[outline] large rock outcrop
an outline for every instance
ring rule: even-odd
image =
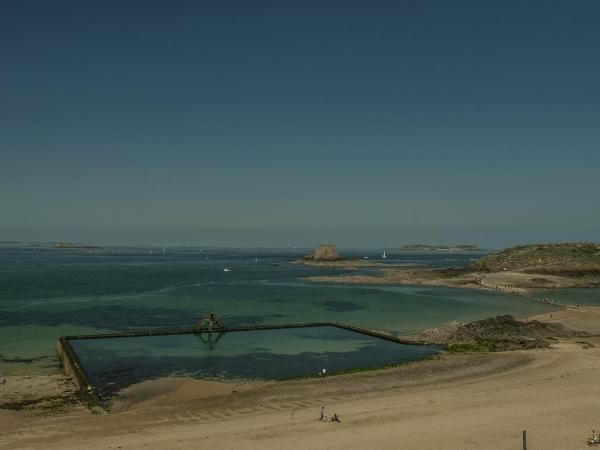
[[[505,315],[466,323],[454,322],[447,323],[435,328],[423,331],[418,338],[423,341],[438,343],[447,345],[450,351],[499,351],[548,347],[551,339],[562,338],[587,337],[587,333],[569,329],[558,323],[545,323],[534,320],[523,322],[516,320],[511,315]]]
[[[343,259],[338,253],[334,245],[330,244],[320,244],[314,251],[314,252],[304,257],[304,260],[311,261],[338,261]]]

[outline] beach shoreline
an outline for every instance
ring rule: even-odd
[[[231,448],[244,441],[243,448],[306,448],[326,439],[328,448],[366,448],[371,445],[381,448],[396,448],[396,436],[402,438],[405,448],[425,448],[448,445],[453,442],[469,442],[463,448],[507,448],[521,428],[527,427],[545,448],[579,448],[577,441],[598,416],[593,407],[593,398],[600,395],[600,386],[594,382],[600,375],[600,337],[557,340],[550,349],[490,353],[445,354],[430,360],[410,363],[396,367],[321,378],[278,382],[236,383],[218,383],[199,380],[169,378],[144,382],[127,388],[109,415],[93,415],[79,404],[66,404],[61,408],[39,408],[16,410],[0,409],[0,419],[6,425],[0,435],[0,443],[9,448],[155,448],[189,448],[199,441],[212,448]],[[535,316],[530,319],[561,323],[600,335],[600,307],[589,311],[562,310]],[[342,424],[322,424],[317,420],[320,404],[342,416]],[[444,430],[445,444],[437,437],[428,435],[432,425]],[[46,376],[26,380],[39,391]],[[499,437],[493,442],[486,442],[485,435],[493,432]],[[12,378],[4,388],[4,396],[14,383]],[[58,386],[66,380],[56,377],[53,382]],[[23,380],[20,385],[24,390],[27,386]],[[557,427],[559,416],[564,423]]]

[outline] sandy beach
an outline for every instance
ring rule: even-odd
[[[223,449],[306,448],[501,449],[520,448],[522,431],[527,430],[531,448],[562,449],[587,448],[585,440],[593,428],[600,429],[600,337],[559,340],[549,349],[494,353],[447,354],[436,359],[389,369],[311,380],[264,383],[217,383],[186,379],[165,379],[145,382],[127,389],[115,404],[110,414],[94,415],[80,406],[67,406],[59,411],[38,408],[20,411],[0,410],[2,448],[99,449],[122,448],[167,449],[212,448]],[[590,311],[561,311],[536,318],[568,323],[590,332],[600,332],[600,309]],[[339,423],[318,421],[320,405],[325,405],[327,414],[338,413],[343,420]],[[1,395],[9,395],[13,380],[9,380]]]

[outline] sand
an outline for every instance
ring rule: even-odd
[[[62,374],[42,374],[40,375],[31,374],[27,375],[10,375],[6,376],[0,375],[0,407],[10,404],[12,408],[25,408],[58,409],[58,403],[65,403],[71,405],[77,402],[76,396],[77,392],[76,386]]]
[[[570,307],[553,312],[546,313],[530,317],[531,320],[538,320],[542,322],[553,323],[559,323],[571,329],[586,332],[593,335],[600,335],[600,307],[585,307],[583,308]]]
[[[72,407],[59,412],[0,410],[0,448],[89,449],[185,449],[200,448],[223,449],[370,449],[520,449],[522,430],[527,429],[531,449],[559,450],[588,448],[584,441],[593,428],[600,430],[600,337],[589,338],[557,341],[552,348],[512,352],[444,355],[435,360],[415,363],[397,368],[303,381],[224,384],[185,379],[170,379],[145,382],[127,389],[111,414],[94,415],[80,408]],[[567,321],[590,330],[600,326],[599,312],[566,310],[554,313],[546,320]],[[327,414],[339,413],[342,423],[319,422],[318,418],[320,405],[325,405]]]
[[[349,274],[321,275],[305,277],[307,281],[327,283],[363,284],[378,285],[385,284],[408,285],[428,285],[490,290],[526,296],[540,300],[543,295],[539,293],[540,288],[552,289],[577,287],[582,288],[596,286],[599,281],[598,277],[570,278],[559,276],[540,274],[533,274],[507,271],[492,273],[480,273],[476,272],[464,273],[446,273],[433,269],[425,269],[385,266],[376,274]]]

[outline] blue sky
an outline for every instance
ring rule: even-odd
[[[600,145],[600,4],[596,1],[561,2],[399,1],[352,1],[54,2],[4,1],[0,10],[0,236],[5,239],[78,240],[97,243],[130,244],[282,246],[312,245],[326,239],[342,246],[375,247],[418,241],[446,243],[473,242],[495,247],[521,242],[548,240],[599,240]]]

